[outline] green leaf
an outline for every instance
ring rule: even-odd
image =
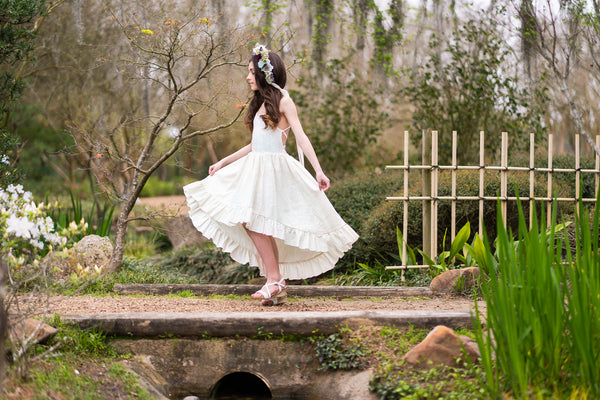
[[[405,265],[416,265],[416,257],[413,249],[406,242],[406,251],[408,260],[405,261],[403,258],[402,249],[403,243],[405,243],[402,232],[398,226],[396,226],[397,241],[400,260]]]
[[[449,259],[451,260],[462,250],[470,235],[470,225],[468,221],[460,230],[456,236],[451,246]]]
[[[425,253],[422,250],[418,249],[417,250],[422,256],[426,263],[431,267],[437,267],[438,265],[438,263],[437,263],[433,260]]]

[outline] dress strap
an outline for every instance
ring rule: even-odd
[[[289,129],[290,131],[291,126],[284,129],[278,128],[281,132],[281,133],[285,135],[285,136],[287,140],[288,134]]]

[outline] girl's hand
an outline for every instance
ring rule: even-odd
[[[220,169],[223,167],[223,163],[224,162],[220,161],[214,164],[209,167],[209,175],[212,176]]]
[[[319,189],[323,191],[327,191],[330,187],[330,181],[327,177],[323,172],[320,172],[316,174],[316,179],[319,185]]]

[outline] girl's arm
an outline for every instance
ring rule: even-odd
[[[315,170],[317,182],[319,183],[319,188],[324,191],[328,190],[330,186],[330,182],[326,175],[323,172],[313,147],[309,139],[305,133],[299,120],[296,107],[293,101],[290,97],[283,97],[280,102],[280,109],[288,121],[296,139],[296,141]]]
[[[209,167],[209,175],[213,175],[220,169],[229,164],[234,162],[250,153],[252,149],[252,144],[250,143],[237,151],[222,159]]]

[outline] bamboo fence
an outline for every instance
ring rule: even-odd
[[[455,130],[452,134],[452,165],[438,165],[438,132],[423,133],[422,165],[410,165],[409,160],[409,150],[410,136],[408,131],[404,131],[404,164],[387,166],[386,169],[403,170],[403,196],[387,197],[387,200],[403,202],[403,236],[405,240],[402,247],[402,265],[385,267],[390,269],[429,268],[429,265],[407,265],[408,205],[410,201],[423,201],[423,251],[433,258],[437,255],[438,243],[438,203],[443,200],[451,202],[451,243],[456,236],[456,205],[458,201],[477,201],[479,205],[479,235],[483,226],[484,201],[500,201],[503,220],[506,225],[506,213],[508,201],[516,201],[517,197],[507,195],[508,177],[510,172],[529,172],[529,196],[519,196],[520,201],[545,202],[547,209],[546,215],[549,225],[552,214],[551,210],[553,202],[595,202],[597,198],[579,198],[580,190],[580,180],[583,174],[595,174],[595,193],[597,193],[600,181],[600,156],[596,153],[594,169],[581,169],[580,136],[575,135],[575,168],[553,168],[553,135],[549,134],[547,144],[548,163],[546,167],[535,167],[535,145],[534,134],[530,133],[529,150],[529,167],[508,166],[508,132],[502,132],[501,144],[500,165],[485,165],[485,132],[479,132],[479,165],[457,165],[458,136]],[[478,196],[456,196],[456,181],[457,171],[479,170]],[[553,173],[574,173],[575,193],[574,197],[553,197]],[[485,171],[498,171],[500,175],[500,196],[484,196]],[[409,192],[409,171],[423,171],[422,181],[423,185],[421,195],[411,196]],[[446,170],[451,170],[451,196],[438,196],[439,172]],[[547,178],[546,196],[535,196],[534,190],[536,175],[545,174]],[[596,146],[600,148],[600,134],[596,139]],[[430,164],[426,166],[426,160],[431,160]],[[530,225],[533,213],[530,213]]]

